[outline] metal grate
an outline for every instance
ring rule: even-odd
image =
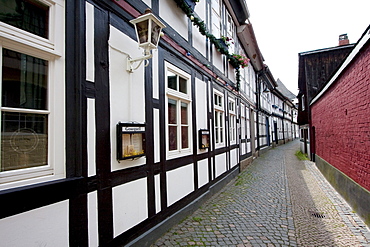
[[[313,213],[311,213],[311,215],[317,218],[325,218],[325,215],[315,212]]]

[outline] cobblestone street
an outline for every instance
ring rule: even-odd
[[[298,160],[294,153],[299,149],[299,140],[294,141],[270,150],[257,159],[244,171],[217,194],[210,199],[191,215],[175,226],[153,244],[153,246],[370,246],[370,233],[368,228],[356,214],[323,177],[313,162]]]

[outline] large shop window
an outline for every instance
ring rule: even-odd
[[[214,121],[215,135],[215,139],[216,147],[224,144],[224,99],[223,95],[220,92],[216,91],[214,93]]]
[[[190,120],[191,112],[191,103],[189,75],[174,66],[167,64],[166,76],[167,82],[167,96],[166,100],[167,104],[166,106],[167,112],[167,144],[168,156],[177,156],[189,153],[191,152],[191,118]]]
[[[59,42],[64,39],[64,1],[58,0],[8,0],[10,1],[0,1],[0,74],[1,82],[0,86],[1,103],[0,126],[1,131],[0,140],[0,190],[25,185],[52,180],[65,177],[65,128],[64,75],[63,42]]]

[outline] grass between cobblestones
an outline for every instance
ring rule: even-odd
[[[309,160],[307,154],[304,154],[300,151],[296,151],[295,156],[296,154],[296,157],[300,160]]]

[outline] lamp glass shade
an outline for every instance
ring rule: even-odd
[[[139,44],[143,44],[147,42],[148,42],[148,32],[149,24],[148,26],[149,21],[147,20],[143,20],[143,21],[136,24],[137,35],[139,42]]]
[[[129,22],[135,25],[135,28],[138,42],[140,47],[146,50],[149,50],[156,49],[159,41],[161,31],[165,26],[164,24],[151,13],[147,13]]]

